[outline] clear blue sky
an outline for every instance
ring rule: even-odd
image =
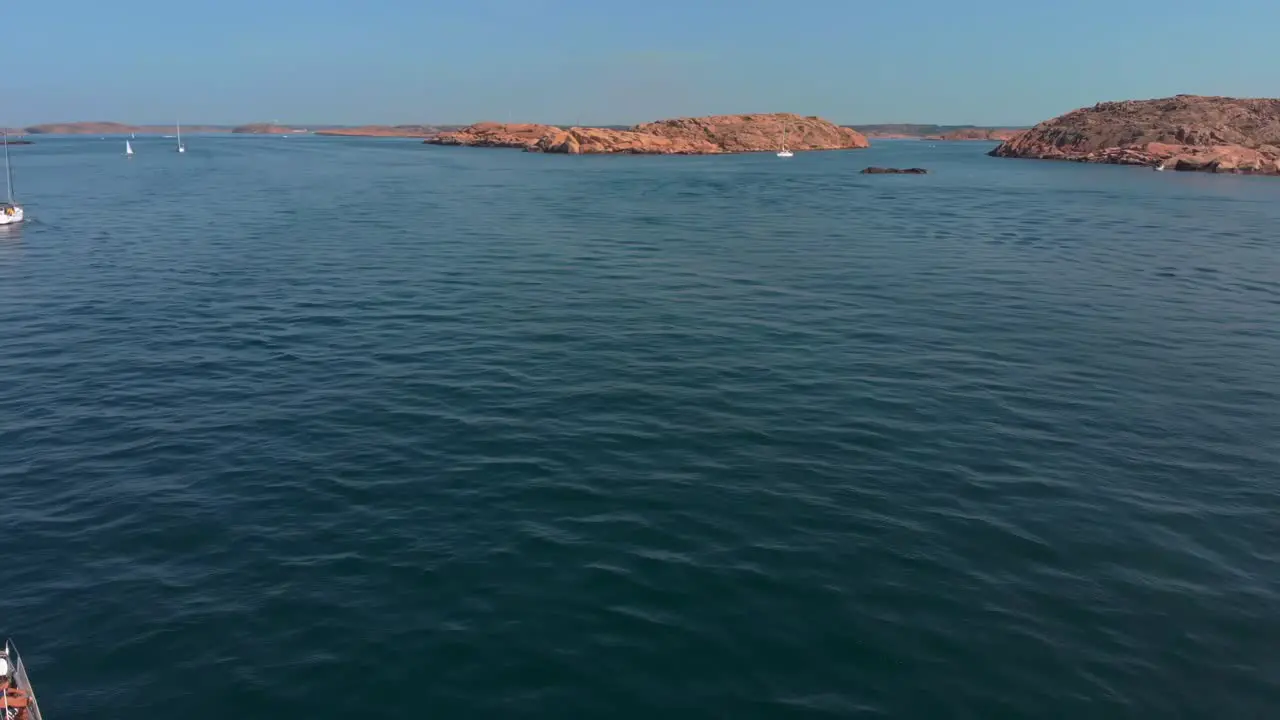
[[[1280,97],[1280,0],[1074,0],[1070,2],[983,0],[642,0],[218,0],[13,0],[0,13],[5,29],[0,46],[0,126],[71,120],[236,123],[277,119],[287,123],[459,123],[483,119],[610,124],[686,115],[787,110],[847,123],[906,122],[1029,124],[1099,100],[1167,96],[1178,92]]]

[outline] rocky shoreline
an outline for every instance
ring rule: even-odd
[[[1100,103],[1092,107],[1079,109],[1042,123],[993,149],[989,154],[998,157],[1061,160],[1096,163],[1149,166],[1173,170],[1239,174],[1280,175],[1280,99],[1244,99],[1224,97],[1181,95],[1162,99]]]
[[[577,154],[711,154],[776,151],[784,141],[790,149],[800,151],[869,148],[866,137],[854,130],[836,125],[820,118],[784,113],[769,113],[681,118],[646,123],[624,130],[603,128],[563,127],[535,124],[478,123],[455,131],[440,133],[425,140],[427,144],[479,147],[517,148],[529,152]]]

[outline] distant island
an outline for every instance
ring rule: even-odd
[[[936,135],[927,136],[923,139],[938,141],[1004,141],[1012,139],[1024,133],[1026,129],[1000,128],[964,128]]]
[[[308,130],[281,126],[268,123],[254,123],[252,124],[237,126],[229,131],[234,134],[259,134],[282,135],[305,133]]]
[[[993,149],[989,154],[999,157],[1068,160],[1082,162],[1154,166],[1176,170],[1244,174],[1280,175],[1280,99],[1244,99],[1225,97],[1180,95],[1161,99],[1099,103],[1091,107],[1078,109],[1044,122]]]
[[[424,140],[428,144],[516,148],[531,152],[578,154],[711,154],[771,151],[779,149],[784,141],[790,149],[802,151],[867,148],[870,142],[861,133],[812,116],[807,117],[789,113],[765,113],[669,119],[637,125],[627,130],[575,127],[566,128],[537,124],[479,123],[451,132],[443,132]]]
[[[873,139],[905,139],[958,140],[983,139],[1000,140],[1007,139],[1003,137],[989,137],[995,134],[1018,133],[1022,129],[993,126],[917,124],[897,123],[899,124],[876,124],[848,126]]]
[[[315,131],[315,135],[359,137],[386,137],[419,138],[432,137],[444,131],[457,129],[461,126],[402,125],[390,126],[368,125],[367,126],[332,128]]]
[[[93,122],[75,122],[42,124],[25,128],[25,132],[29,134],[99,135],[144,134],[174,134],[177,125],[153,126],[138,126],[106,121],[95,121]],[[183,126],[183,131],[191,133],[225,133],[231,131],[227,126]]]

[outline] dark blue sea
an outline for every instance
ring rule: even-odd
[[[1280,700],[1280,181],[985,157],[990,143],[881,142],[867,151],[712,157],[565,157],[372,139],[192,136],[182,156],[161,138],[140,138],[126,160],[122,138],[45,138],[12,150],[17,193],[31,220],[0,235],[0,624],[23,651],[47,719],[322,720],[345,718],[1277,718]],[[859,176],[866,165],[926,166],[930,176]]]

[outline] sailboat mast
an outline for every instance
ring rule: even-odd
[[[9,156],[9,148],[8,144],[7,133],[3,133],[3,140],[5,161],[6,175],[7,200],[10,205],[14,205],[13,194],[13,184],[11,168]]]

